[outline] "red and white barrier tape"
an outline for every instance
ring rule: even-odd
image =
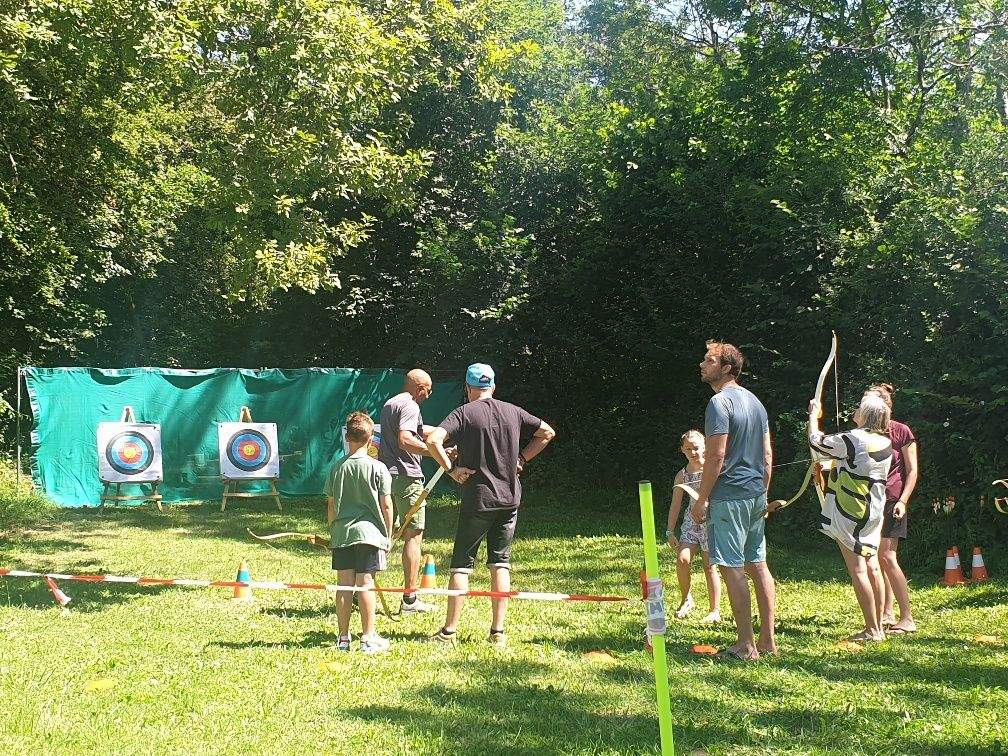
[[[236,581],[177,579],[107,575],[74,575],[54,573],[43,573],[12,569],[0,569],[0,577],[44,578],[48,581],[63,580],[133,584],[144,586],[168,586],[229,588],[246,587],[256,590],[311,590],[333,592],[362,592],[374,590],[380,592],[397,594],[406,593],[406,588],[368,588],[330,584],[259,581],[240,582]],[[508,598],[526,600],[550,601],[615,602],[629,601],[627,597],[595,595],[520,591],[503,592],[472,590],[466,591],[432,588],[419,588],[410,592],[422,595],[435,595],[463,597]]]

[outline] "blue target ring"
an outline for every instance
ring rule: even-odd
[[[255,430],[247,429],[239,431],[232,435],[226,446],[227,458],[236,468],[245,472],[254,472],[266,466],[272,455],[272,450],[270,444],[265,435]]]
[[[137,475],[148,469],[154,460],[154,450],[150,441],[143,435],[135,431],[125,431],[114,436],[106,445],[105,454],[107,460],[112,469],[123,475]]]

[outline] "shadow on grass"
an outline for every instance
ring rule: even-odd
[[[19,540],[13,540],[7,539],[0,541],[0,562],[6,563],[17,552],[22,551],[29,547],[33,558],[53,555],[60,552],[75,552],[87,550],[87,545],[81,541],[58,536],[50,536],[48,531],[34,531],[30,537]]]
[[[962,588],[952,588],[944,590],[936,604],[942,608],[958,609],[979,608],[1008,605],[1008,583],[993,580],[984,584]]]
[[[218,648],[236,650],[312,648],[334,646],[337,641],[337,633],[332,633],[330,637],[324,640],[311,641],[306,637],[300,640],[280,641],[220,641],[207,644],[204,648]]]
[[[69,611],[79,614],[98,613],[107,609],[111,606],[130,603],[145,596],[159,593],[169,588],[168,586],[133,586],[126,584],[100,584],[66,580],[57,580],[58,587],[70,597]],[[57,605],[43,578],[3,578],[5,589],[0,594],[5,600],[0,605],[34,609],[49,609]],[[84,566],[78,566],[74,570],[82,573],[88,571]]]
[[[605,651],[615,656],[620,657],[639,651],[644,645],[643,622],[638,626],[627,625],[623,632],[595,633],[588,635],[577,635],[559,639],[549,638],[552,643],[570,653],[583,654],[593,651]],[[529,642],[542,642],[542,639],[534,638]]]
[[[531,662],[511,666],[506,659],[490,661],[469,658],[452,661],[469,680],[461,687],[432,683],[420,689],[415,700],[403,706],[360,706],[346,710],[349,714],[365,719],[390,720],[402,727],[427,733],[432,740],[449,744],[453,753],[480,754],[526,754],[592,752],[613,749],[636,754],[654,752],[658,737],[656,720],[650,716],[620,714],[618,703],[601,694],[575,693],[547,682],[552,671],[548,666]]]

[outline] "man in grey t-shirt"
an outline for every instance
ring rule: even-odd
[[[772,452],[766,411],[754,394],[738,384],[744,362],[741,352],[732,344],[708,341],[705,357],[700,366],[701,380],[710,385],[715,392],[708,405],[705,416],[705,464],[697,498],[690,513],[696,522],[707,522],[710,562],[718,566],[725,581],[738,634],[738,641],[721,653],[745,660],[757,660],[761,653],[777,655],[774,627],[775,617],[775,585],[767,566],[764,526],[772,462]],[[754,638],[748,577],[753,580],[760,617],[759,641]]]
[[[424,477],[420,464],[421,456],[426,453],[425,435],[432,429],[423,423],[419,405],[432,394],[432,380],[424,370],[414,369],[406,375],[403,391],[387,401],[380,412],[381,440],[378,459],[387,466],[392,476],[392,496],[396,519],[401,521],[423,491]],[[425,504],[411,517],[403,534],[403,550],[404,592],[401,607],[403,613],[431,612],[435,607],[418,599],[414,591],[418,588],[422,540],[425,523]]]

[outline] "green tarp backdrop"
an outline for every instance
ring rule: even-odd
[[[368,371],[320,368],[255,370],[228,368],[189,370],[158,368],[105,369],[24,367],[34,420],[32,472],[36,485],[61,506],[98,505],[103,487],[98,475],[96,430],[99,422],[120,420],[124,406],[133,406],[137,422],[160,423],[165,481],[159,488],[167,501],[219,499],[222,491],[218,460],[217,422],[238,421],[241,406],[249,406],[254,422],[276,423],[281,457],[280,491],[286,495],[321,495],[327,470],[343,455],[341,429],[349,412],[361,408],[377,419],[385,400],[402,390],[404,370]],[[461,381],[435,383],[433,394],[421,407],[425,423],[435,425],[463,401]]]

